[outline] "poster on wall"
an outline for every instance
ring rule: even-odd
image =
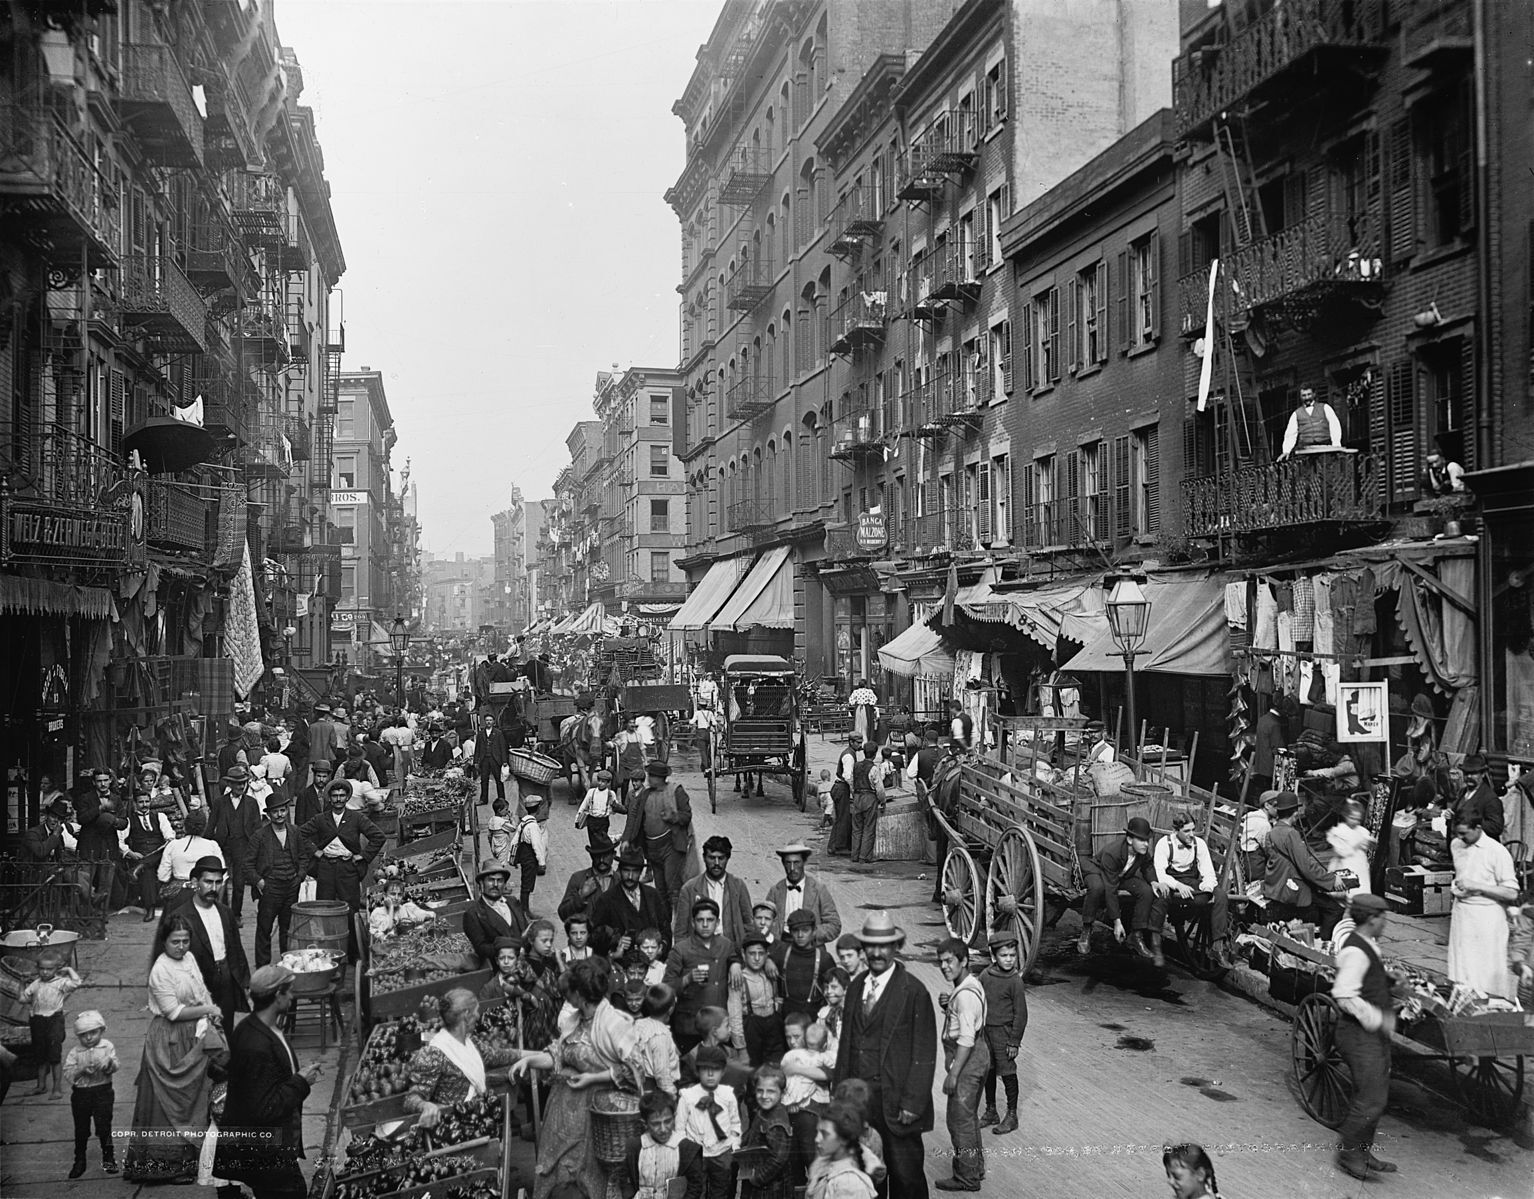
[[[1337,740],[1342,743],[1377,742],[1389,742],[1389,721],[1387,687],[1386,682],[1340,682],[1337,709]]]

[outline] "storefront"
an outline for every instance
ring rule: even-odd
[[[1529,768],[1534,762],[1534,538],[1530,534],[1530,519],[1534,514],[1534,461],[1509,466],[1466,474],[1465,482],[1480,500],[1483,526],[1477,565],[1477,606],[1484,619],[1479,657],[1479,671],[1487,682],[1479,705],[1484,723],[1483,750],[1489,757]]]

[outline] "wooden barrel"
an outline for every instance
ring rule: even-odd
[[[929,843],[926,818],[915,799],[889,803],[880,813],[876,826],[875,859],[885,861],[923,861],[927,854]]]
[[[13,955],[0,958],[0,1022],[17,1025],[29,1024],[30,1006],[21,1000],[21,995],[26,986],[36,977],[38,970],[36,962],[29,958]]]
[[[1129,798],[1106,803],[1098,802],[1093,805],[1091,811],[1091,824],[1090,845],[1093,856],[1123,836],[1128,821],[1135,817],[1148,817],[1148,801],[1141,798]]]
[[[295,949],[318,948],[332,950],[344,962],[348,956],[350,909],[344,901],[316,901],[297,902],[293,904],[290,943]]]
[[[1199,835],[1204,835],[1203,823],[1205,815],[1205,805],[1199,801],[1154,797],[1150,797],[1148,819],[1153,829],[1158,833],[1170,833],[1172,829],[1172,820],[1176,816],[1185,814],[1192,817]]]
[[[1093,850],[1093,819],[1092,812],[1101,802],[1093,792],[1084,788],[1061,789],[1057,793],[1062,801],[1069,801],[1072,812],[1072,824],[1075,848],[1079,858],[1091,857]]]

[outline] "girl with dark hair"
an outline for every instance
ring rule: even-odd
[[[635,1042],[634,1060],[639,1072],[641,1085],[646,1093],[657,1089],[673,1096],[677,1095],[680,1072],[680,1058],[670,1027],[670,1020],[677,1003],[676,991],[662,982],[648,987],[634,1029]]]
[[[864,1129],[864,1120],[857,1108],[847,1103],[834,1102],[818,1122],[816,1138],[817,1157],[810,1167],[805,1199],[874,1199],[876,1188],[866,1171],[860,1142]]]
[[[480,1004],[473,992],[458,987],[438,997],[437,1004],[442,1027],[412,1058],[408,1072],[411,1087],[402,1104],[406,1112],[420,1112],[419,1124],[428,1129],[440,1121],[442,1108],[488,1093],[487,1069],[511,1064],[520,1056],[515,1049],[480,1049],[471,1038],[479,1016]]]
[[[1219,1199],[1213,1164],[1203,1147],[1193,1143],[1166,1146],[1163,1152],[1163,1165],[1175,1199]]]
[[[594,958],[574,962],[564,976],[564,993],[576,1016],[575,1024],[556,1038],[545,1051],[526,1053],[511,1067],[510,1078],[515,1084],[531,1069],[554,1072],[553,1085],[537,1147],[534,1199],[548,1199],[559,1185],[577,1181],[590,1196],[606,1194],[609,1168],[596,1158],[591,1130],[591,1106],[598,1099],[619,1090],[635,1093],[640,1089],[640,1071],[634,1055],[635,1027],[633,1019],[615,1010],[608,999],[610,973],[605,961]]]
[[[162,921],[156,933],[148,976],[148,1007],[152,1017],[146,1033],[138,1077],[136,1099],[123,1175],[125,1181],[192,1183],[196,1178],[203,1133],[208,1128],[211,1081],[208,1074],[209,1060],[202,1043],[205,1033],[220,1021],[220,1008],[215,1004],[191,950],[192,932],[189,916],[175,910]]]

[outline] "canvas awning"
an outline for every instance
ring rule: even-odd
[[[1224,603],[1224,580],[1217,578],[1187,579],[1171,578],[1147,582],[1144,591],[1151,604],[1148,635],[1135,660],[1135,671],[1211,676],[1229,675],[1232,667]],[[1101,628],[1064,667],[1073,672],[1096,671],[1122,671],[1124,663],[1104,616]]]
[[[955,656],[940,634],[922,621],[912,625],[878,650],[879,661],[886,671],[901,677],[952,681],[955,665]]]
[[[604,604],[595,601],[587,607],[569,626],[565,631],[578,635],[602,636],[607,632],[609,623],[606,617]],[[615,626],[617,622],[610,622]],[[617,631],[614,626],[613,631]]]
[[[745,563],[744,557],[738,556],[714,561],[667,626],[673,632],[704,631],[731,595],[740,579]]]
[[[1047,585],[1026,591],[997,591],[990,598],[987,606],[992,613],[987,619],[1004,622],[1027,634],[1047,649],[1053,650],[1060,636],[1086,644],[1107,628],[1100,575]]]
[[[793,569],[789,560],[790,546],[776,546],[764,553],[707,627],[714,632],[736,631],[743,632],[755,627],[792,629],[794,625]]]

